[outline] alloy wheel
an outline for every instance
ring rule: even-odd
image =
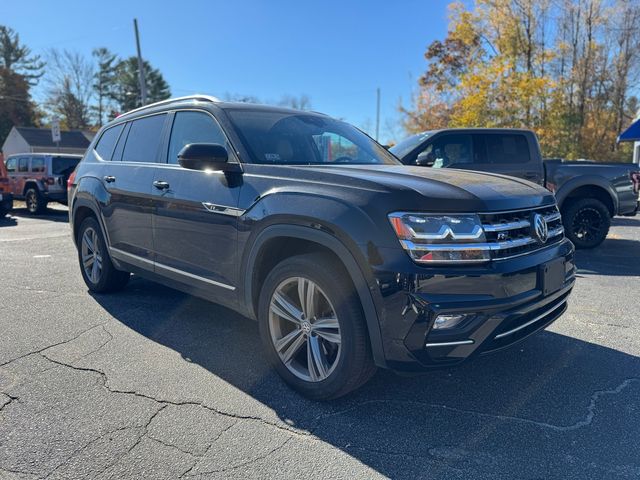
[[[290,372],[303,380],[311,382],[319,382],[329,377],[336,367],[340,358],[342,337],[336,312],[328,297],[316,283],[304,277],[292,277],[281,282],[272,295],[269,312],[269,328],[273,345],[282,362]]]
[[[27,208],[30,213],[34,213],[37,211],[38,207],[38,200],[36,194],[33,190],[29,190],[26,197],[25,201]]]
[[[102,272],[102,256],[99,245],[97,232],[91,227],[86,228],[82,236],[81,247],[81,260],[85,275],[92,283],[97,284],[100,280]]]

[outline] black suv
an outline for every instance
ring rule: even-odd
[[[321,114],[263,106],[221,102],[211,97],[197,96],[161,102],[122,115],[99,132],[69,182],[70,218],[83,278],[92,292],[121,290],[133,273],[224,305],[258,321],[267,356],[285,381],[314,400],[339,397],[365,383],[379,366],[409,372],[457,364],[470,357],[504,348],[549,325],[564,312],[574,281],[574,246],[564,237],[561,219],[551,192],[535,184],[498,175],[404,166],[390,153],[355,127]]]

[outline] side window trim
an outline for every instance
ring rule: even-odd
[[[229,163],[235,163],[240,164],[240,162],[236,155],[236,150],[228,134],[223,127],[222,124],[214,114],[207,110],[199,108],[181,108],[170,111],[171,116],[167,131],[166,143],[163,148],[165,161],[160,163],[179,166],[178,164],[171,164],[169,161],[169,150],[171,146],[171,136],[176,116],[176,113],[183,112],[196,112],[203,113],[212,118],[224,136],[229,146],[231,147],[228,152],[229,156]]]
[[[121,162],[127,138],[130,130],[131,122],[125,122],[124,127],[121,132],[115,146],[114,150],[112,154],[112,161],[116,161]]]

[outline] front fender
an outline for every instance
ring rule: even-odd
[[[385,367],[386,363],[380,329],[379,312],[373,295],[378,289],[372,276],[362,264],[355,259],[360,256],[357,251],[352,253],[343,242],[329,232],[309,226],[286,224],[270,224],[258,232],[248,248],[243,260],[242,271],[249,272],[255,271],[256,264],[262,246],[271,239],[279,237],[295,238],[320,244],[335,253],[347,270],[355,287],[365,315],[374,360],[377,366]],[[249,306],[253,305],[253,280],[251,275],[245,275],[244,284],[244,303]],[[252,311],[254,317],[258,316]]]

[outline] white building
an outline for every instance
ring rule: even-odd
[[[53,142],[52,137],[51,130],[47,128],[23,127],[14,127],[10,131],[2,146],[2,152],[5,158],[10,155],[17,153],[64,153],[83,154],[89,145],[94,133],[77,130],[67,131],[61,131],[61,141],[57,144]]]

